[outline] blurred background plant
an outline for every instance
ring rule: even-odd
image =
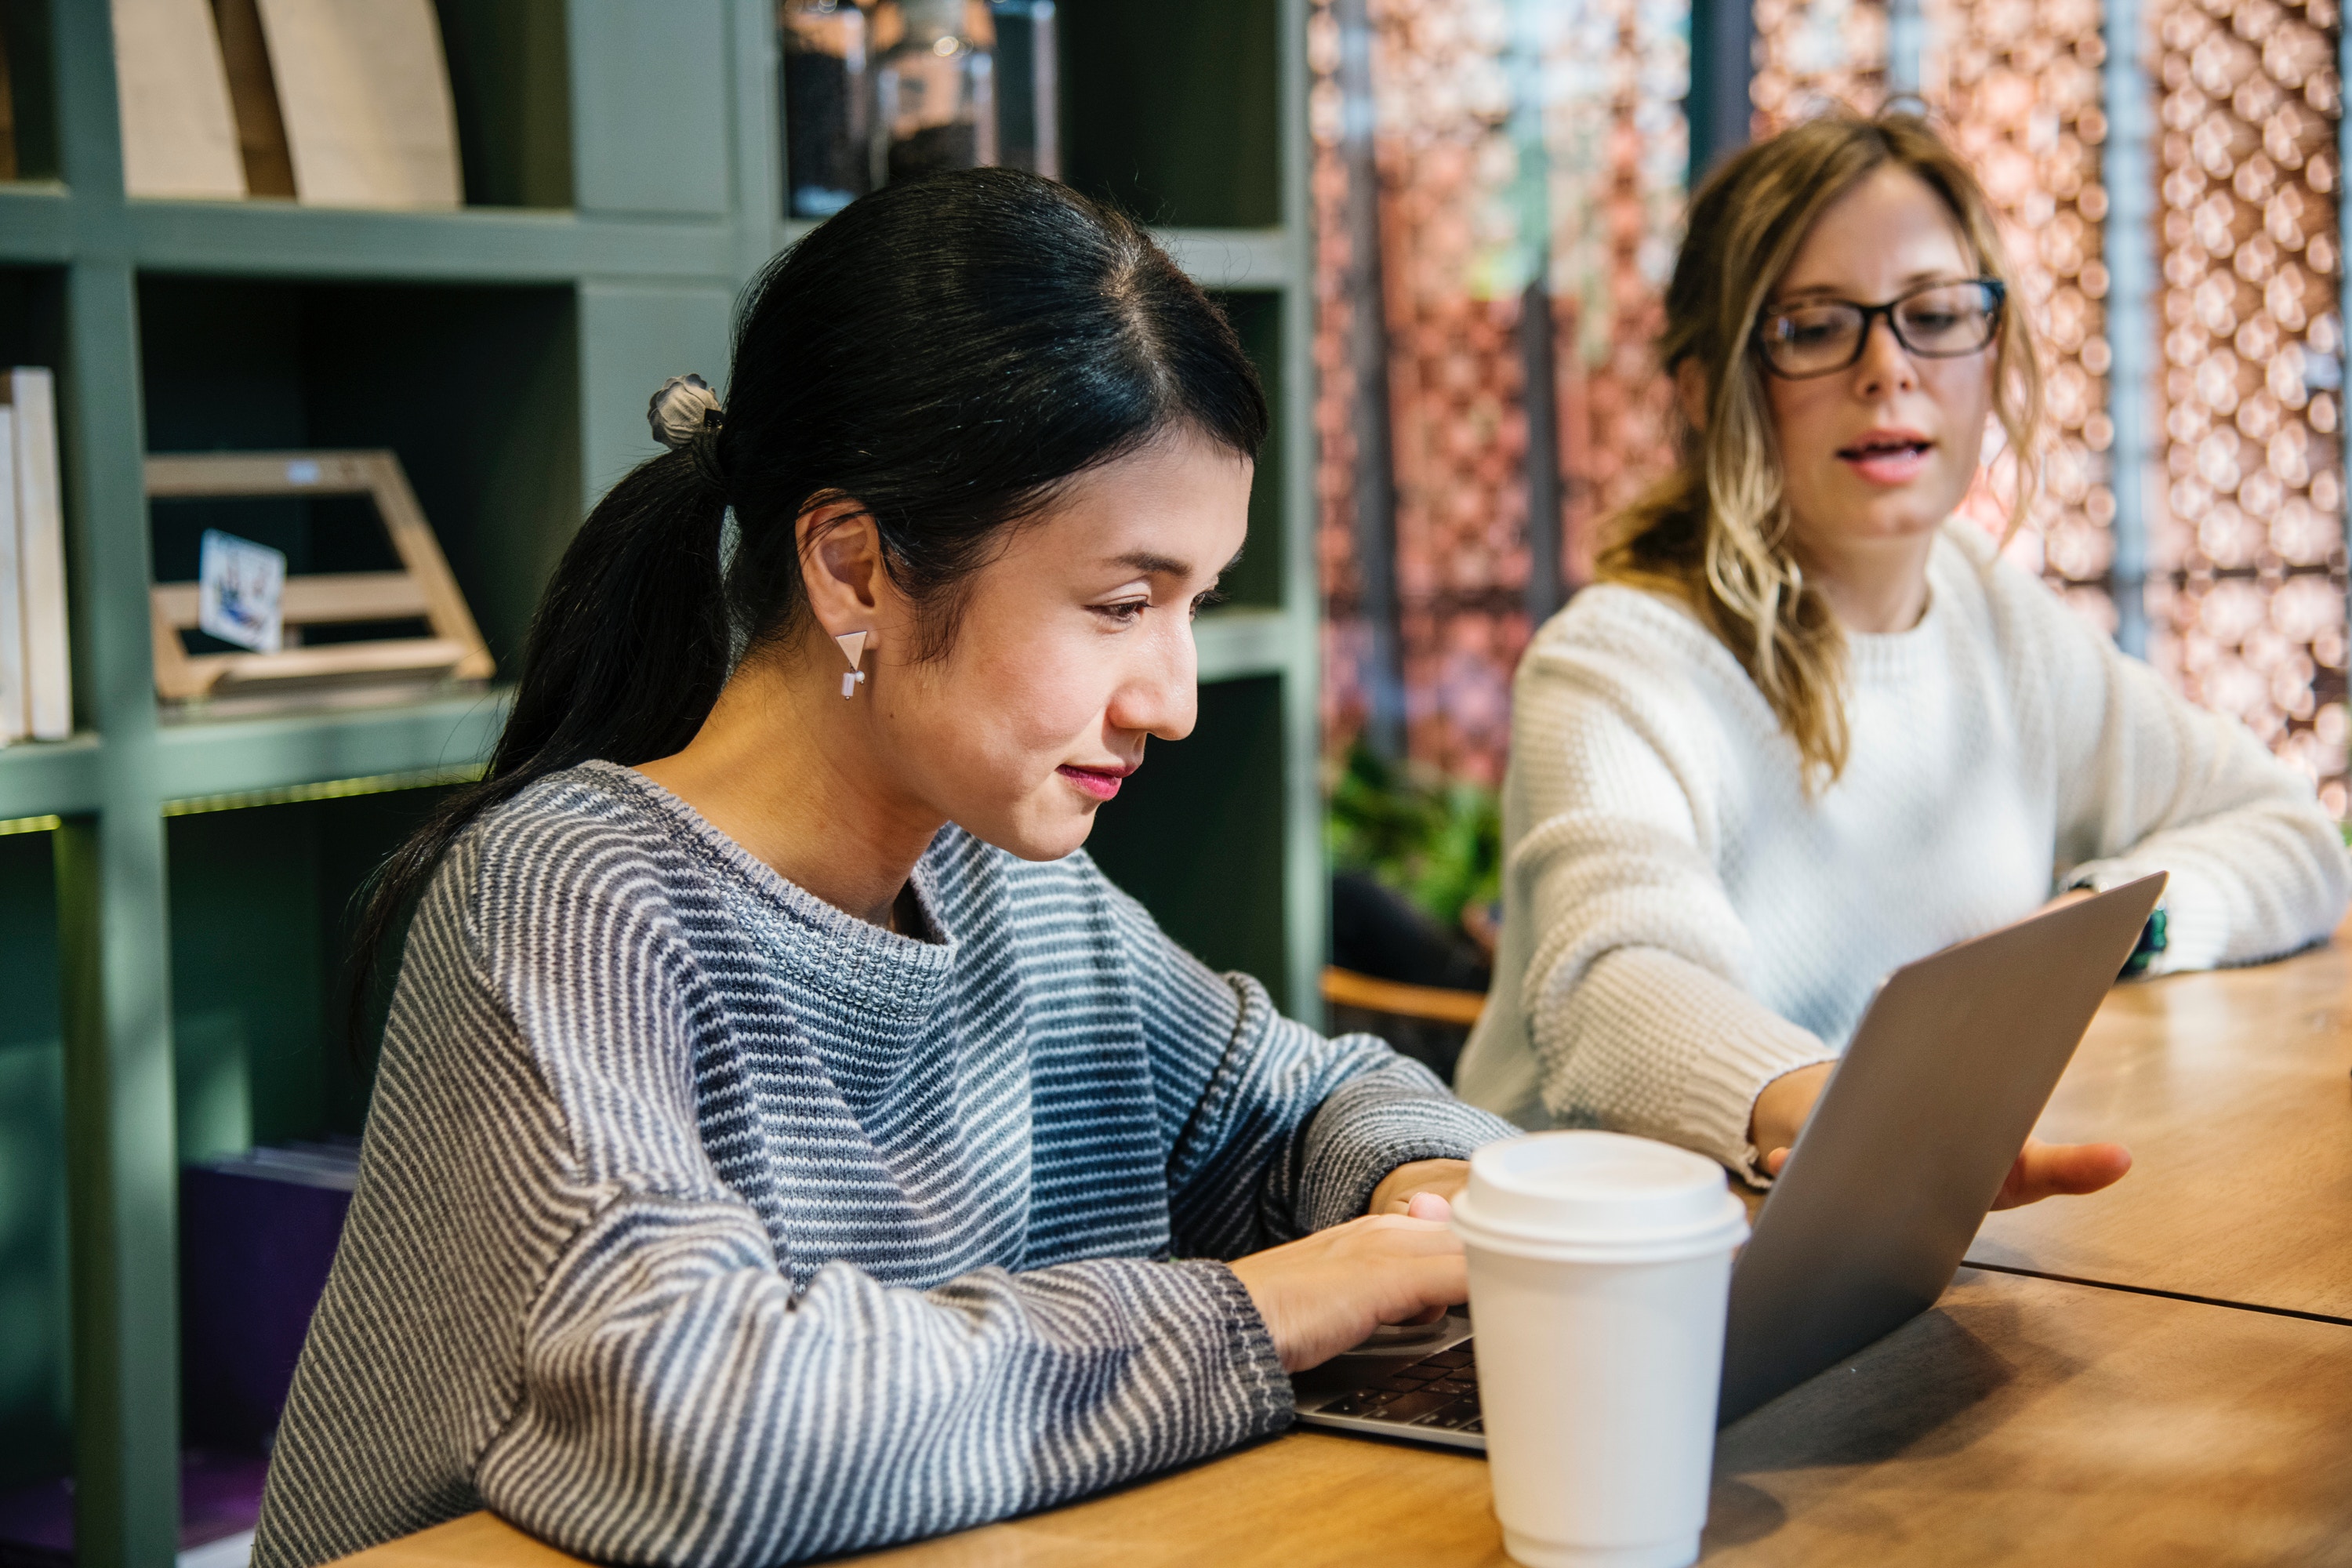
[[[1361,744],[1350,748],[1328,791],[1327,846],[1334,871],[1361,873],[1402,897],[1443,930],[1461,928],[1465,907],[1483,909],[1499,897],[1500,816],[1498,797],[1493,790],[1408,763],[1390,764]]]

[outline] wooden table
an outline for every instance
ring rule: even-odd
[[[2057,1200],[1988,1216],[1970,1261],[2352,1321],[2352,962],[2347,959],[2351,923],[2334,944],[2262,968],[2178,976],[2118,987],[2105,1003],[2037,1130],[2046,1140],[2116,1140],[2133,1149],[2135,1168],[2118,1186],[2091,1198]]]
[[[2352,966],[2335,946],[2265,968],[2121,987],[2107,1001],[2042,1122],[2042,1136],[2125,1141],[2138,1157],[2133,1174],[2110,1193],[1991,1216],[1971,1256],[1999,1266],[2098,1283],[1966,1268],[1936,1310],[1724,1432],[1718,1444],[1705,1561],[1723,1564],[2341,1563],[2352,1568]],[[1461,1454],[1312,1432],[1296,1433],[1062,1509],[850,1561],[896,1568],[1075,1568],[1100,1563],[1468,1568],[1504,1563],[1483,1459]],[[574,1561],[478,1513],[350,1559],[364,1568],[562,1568]]]

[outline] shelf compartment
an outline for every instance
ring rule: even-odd
[[[1264,228],[1280,223],[1282,0],[1194,0],[1184,5],[1067,5],[1059,11],[1065,169],[1069,184],[1150,223],[1190,227]]]
[[[465,201],[470,206],[569,209],[573,205],[570,69],[564,0],[436,0],[457,123]]]
[[[302,711],[249,719],[196,718],[165,724],[158,731],[159,776],[167,816],[450,784],[475,776],[487,761],[505,721],[510,693],[497,689],[386,707]]]
[[[62,742],[21,743],[0,749],[0,824],[44,817],[78,816],[95,809],[98,793],[97,772],[101,743],[96,734],[80,733]]]
[[[33,182],[55,180],[59,168],[53,41],[47,0],[0,0],[0,56],[5,56],[5,85],[11,110],[9,126],[0,144],[0,182]]]
[[[53,1479],[70,1471],[69,1308],[66,1249],[64,1072],[59,1018],[60,976],[53,847],[47,835],[0,837],[0,994],[8,1003],[0,1012],[0,1277],[7,1282],[5,1354],[0,1356],[0,1494]]]
[[[388,448],[395,452],[499,668],[511,668],[542,584],[582,516],[577,300],[570,288],[274,282],[145,275],[138,284],[142,382],[151,453]],[[377,570],[396,564],[363,500],[325,498],[157,499],[149,507],[155,581],[193,580],[201,532],[214,526],[287,552],[289,572]]]
[[[140,202],[123,210],[124,244],[147,270],[242,276],[321,279],[562,282],[587,277],[645,277],[733,279],[737,269],[734,232],[725,222],[698,219],[583,217],[571,213],[491,210],[422,213],[303,207],[286,201],[255,201],[235,204]],[[0,257],[22,249],[33,259],[49,258],[57,240],[36,226],[21,236],[9,217],[36,205],[31,195],[11,195],[0,215]]]

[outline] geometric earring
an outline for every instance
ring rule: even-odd
[[[841,636],[834,639],[849,662],[850,671],[843,676],[841,695],[845,699],[853,696],[856,685],[866,680],[866,673],[857,668],[861,660],[864,646],[869,634],[864,630]]]

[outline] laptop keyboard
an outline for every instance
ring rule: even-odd
[[[1482,1435],[1484,1431],[1473,1352],[1465,1342],[1402,1365],[1377,1383],[1358,1388],[1317,1410],[1317,1415]]]

